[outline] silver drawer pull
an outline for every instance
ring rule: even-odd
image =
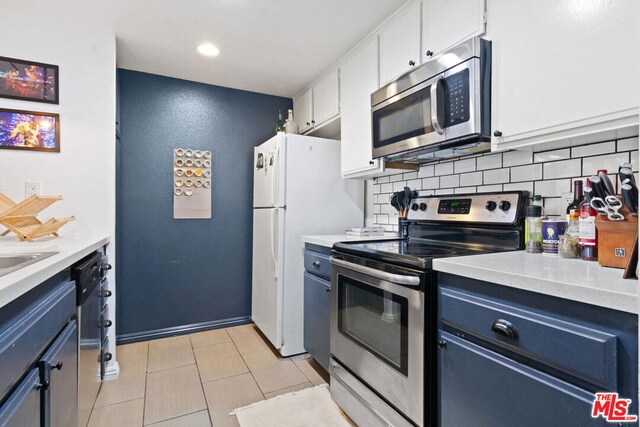
[[[349,262],[333,257],[331,257],[330,260],[332,264],[357,272],[396,284],[411,286],[420,286],[420,278],[415,276],[409,276],[390,273],[372,268]]]
[[[317,268],[320,266],[320,261],[318,260],[314,260],[316,261],[313,261],[312,265]]]

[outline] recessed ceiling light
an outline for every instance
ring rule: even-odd
[[[219,53],[219,49],[212,44],[210,43],[202,43],[197,47],[197,51],[201,54],[205,56],[212,56],[210,57],[217,56]]]

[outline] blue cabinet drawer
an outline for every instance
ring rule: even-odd
[[[446,427],[460,426],[523,427],[558,426],[569,427],[602,426],[610,425],[602,418],[595,419],[591,418],[591,407],[594,395],[580,388],[516,362],[503,356],[442,331],[439,338],[446,344],[438,350],[438,369],[439,373],[438,392],[440,404],[439,425]]]
[[[318,253],[318,252],[307,250],[305,250],[304,257],[304,267],[306,271],[312,274],[323,277],[330,279],[330,255]]]
[[[439,293],[440,315],[442,324],[460,331],[462,336],[466,334],[477,337],[541,363],[611,391],[616,390],[618,373],[618,348],[616,335],[540,313],[534,309],[524,309],[506,301],[495,298],[490,299],[467,292],[463,292],[440,285]]]
[[[19,379],[32,365],[74,314],[76,309],[76,289],[75,282],[66,282],[56,287],[17,315],[14,320],[4,325],[0,330],[0,365],[3,369],[0,373],[0,398],[6,395]]]

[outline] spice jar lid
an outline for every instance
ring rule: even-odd
[[[526,211],[526,216],[529,217],[541,217],[542,215],[542,207],[538,205],[528,205]]]

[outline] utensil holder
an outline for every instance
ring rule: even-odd
[[[638,232],[638,217],[631,214],[624,206],[619,212],[625,216],[625,221],[610,221],[605,215],[598,215],[595,221],[598,232],[598,262],[601,266],[625,269],[632,255],[635,242]]]
[[[409,220],[406,218],[399,217],[398,220],[399,234],[400,239],[404,239],[408,238]]]

